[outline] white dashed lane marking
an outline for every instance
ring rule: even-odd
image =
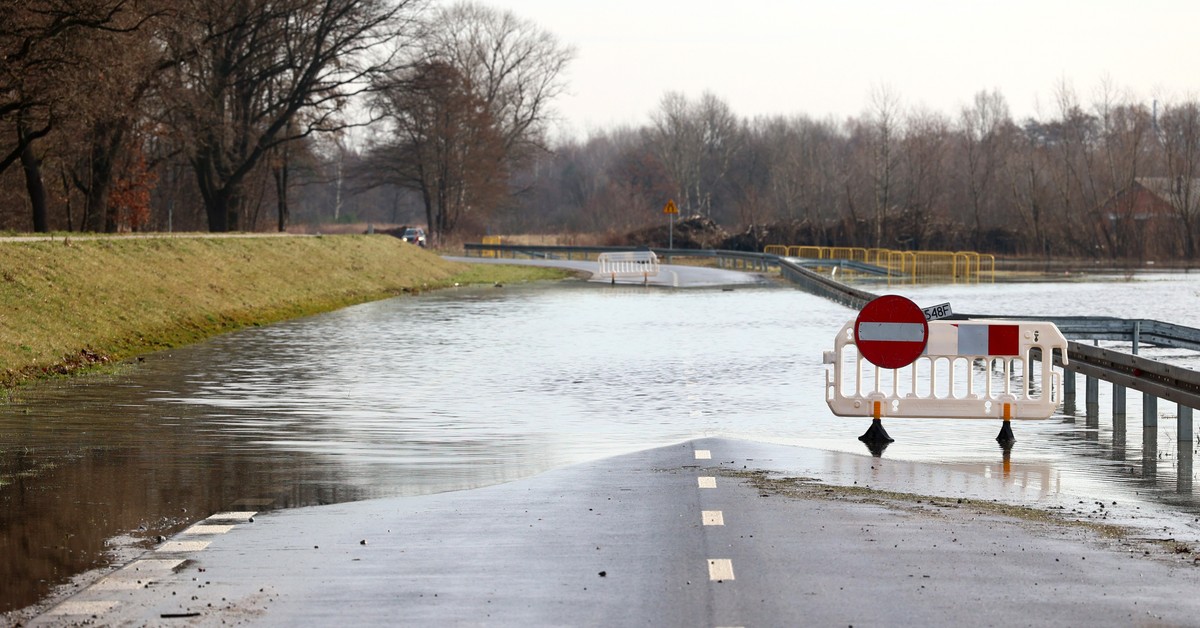
[[[731,559],[708,559],[708,566],[710,581],[735,580]]]
[[[712,489],[716,488],[716,481],[715,477],[698,477],[698,487],[703,489],[706,488]]]
[[[718,510],[708,511],[710,510],[702,511],[702,517],[703,525],[708,526],[724,526],[723,512]]]
[[[706,460],[711,459],[711,450],[695,450],[694,454],[696,460]]]

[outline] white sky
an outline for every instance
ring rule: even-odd
[[[1177,100],[1200,93],[1200,1],[1176,0],[724,0],[480,0],[532,21],[578,50],[568,73],[569,93],[556,102],[563,134],[582,136],[593,130],[646,123],[666,91],[680,91],[692,99],[710,90],[743,116],[805,113],[816,118],[857,116],[867,107],[872,89],[889,88],[906,108],[923,107],[954,116],[978,91],[997,89],[1006,97],[1014,118],[1053,114],[1055,86],[1065,80],[1087,105],[1105,81],[1144,102]]]

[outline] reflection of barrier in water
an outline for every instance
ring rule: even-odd
[[[939,418],[1001,418],[1005,425],[998,440],[1011,439],[1010,419],[1048,419],[1062,401],[1062,374],[1054,370],[1050,357],[1057,349],[1065,362],[1067,341],[1053,324],[1045,322],[1012,323],[992,320],[930,321],[926,349],[912,364],[899,368],[883,368],[867,361],[856,343],[853,320],[842,327],[836,338],[834,351],[825,353],[825,361],[833,367],[826,371],[826,402],[836,416],[871,417],[876,435],[885,437],[880,420],[883,416]]]

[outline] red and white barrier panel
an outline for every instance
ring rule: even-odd
[[[912,342],[909,334],[861,321],[850,321],[838,333],[833,351],[825,353],[825,361],[833,367],[826,371],[826,396],[829,407],[837,416],[1038,419],[1050,417],[1062,401],[1062,374],[1052,367],[1052,352],[1058,350],[1065,364],[1067,341],[1054,324],[1047,322],[1012,322],[993,320],[927,321],[928,330],[924,350],[909,365],[896,368],[880,367],[865,359],[856,342]],[[865,326],[856,330],[858,322]]]

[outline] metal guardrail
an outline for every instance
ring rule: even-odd
[[[466,256],[484,257],[490,251],[494,256],[515,258],[519,256],[535,259],[590,259],[592,255],[613,252],[651,251],[668,262],[674,257],[687,257],[715,259],[723,265],[730,263],[765,272],[773,265],[778,265],[778,256],[752,252],[712,249],[674,249],[658,247],[628,247],[524,245],[487,244],[466,243],[464,247]]]
[[[1140,344],[1187,349],[1200,352],[1200,329],[1155,320],[1081,316],[1063,317],[1041,317],[998,315],[959,315],[955,318],[984,318],[1014,320],[1039,320],[1053,322],[1069,340],[1067,369],[1191,408],[1200,408],[1200,372],[1168,364],[1136,355]],[[797,259],[765,253],[702,249],[666,249],[655,247],[579,247],[479,244],[465,244],[467,254],[483,255],[482,251],[541,258],[557,258],[601,252],[649,250],[668,260],[672,257],[701,257],[736,263],[764,271],[775,266],[779,267],[782,276],[810,293],[859,310],[877,296],[806,268],[805,263]],[[1104,340],[1130,342],[1133,354],[1083,344],[1077,340]],[[833,260],[820,260],[825,267]],[[1063,366],[1057,357],[1054,363]]]
[[[1163,347],[1181,348],[1200,352],[1200,329],[1149,319],[1127,319],[1095,316],[1041,317],[994,315],[970,315],[974,318],[1003,318],[1011,320],[1043,320],[1055,323],[1067,338],[1075,340],[1104,340],[1129,342],[1133,345],[1135,355],[1140,344],[1145,344]]]
[[[1191,408],[1200,408],[1200,372],[1168,364],[1136,355],[1076,342],[1068,342],[1069,369],[1091,377],[1129,388]],[[1062,366],[1059,358],[1055,357],[1055,365]]]

